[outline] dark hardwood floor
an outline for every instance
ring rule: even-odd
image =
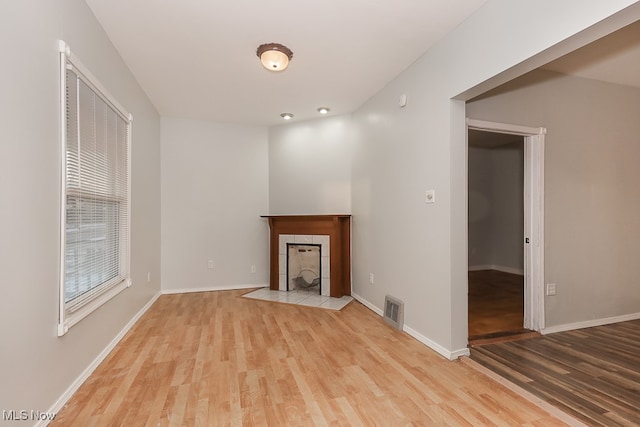
[[[522,341],[497,343],[471,349],[471,358],[506,379],[589,425],[596,426],[640,426],[640,320],[552,334]]]
[[[523,328],[524,294],[523,276],[493,270],[469,271],[468,319],[469,339],[471,346],[480,344],[529,336],[530,331]]]

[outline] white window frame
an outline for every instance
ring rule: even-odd
[[[132,284],[130,273],[130,247],[131,201],[131,153],[132,115],[125,110],[106,90],[71,51],[68,45],[63,41],[59,41],[60,63],[60,130],[61,162],[60,251],[60,263],[58,336],[62,336],[67,333],[69,329]],[[67,97],[67,82],[66,73],[68,69],[74,71],[82,82],[112,110],[125,121],[127,150],[126,155],[126,196],[118,200],[126,201],[126,208],[122,213],[125,224],[118,222],[118,273],[115,278],[106,281],[77,298],[66,302],[66,281],[67,195]],[[80,121],[80,114],[76,114],[77,120]]]

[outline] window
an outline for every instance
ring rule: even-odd
[[[61,78],[62,136],[61,140],[63,157],[61,213],[61,262],[59,336],[64,335],[69,328],[130,285],[129,270],[130,151],[131,117],[102,87],[69,50],[68,46],[61,41]]]

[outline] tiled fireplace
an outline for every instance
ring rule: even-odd
[[[278,290],[284,291],[297,290],[302,290],[330,297],[330,235],[297,235],[281,234],[278,239],[279,243],[278,263],[279,269],[279,280]]]
[[[280,215],[278,216],[262,216],[269,220],[270,232],[270,289],[283,291],[296,289],[338,298],[351,293],[350,244],[350,215]],[[314,260],[319,254],[319,262]]]

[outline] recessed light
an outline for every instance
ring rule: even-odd
[[[325,107],[320,107],[316,110],[321,114],[327,114],[330,110],[329,108]]]
[[[283,113],[279,115],[285,120],[289,120],[293,118],[295,116],[291,113]]]

